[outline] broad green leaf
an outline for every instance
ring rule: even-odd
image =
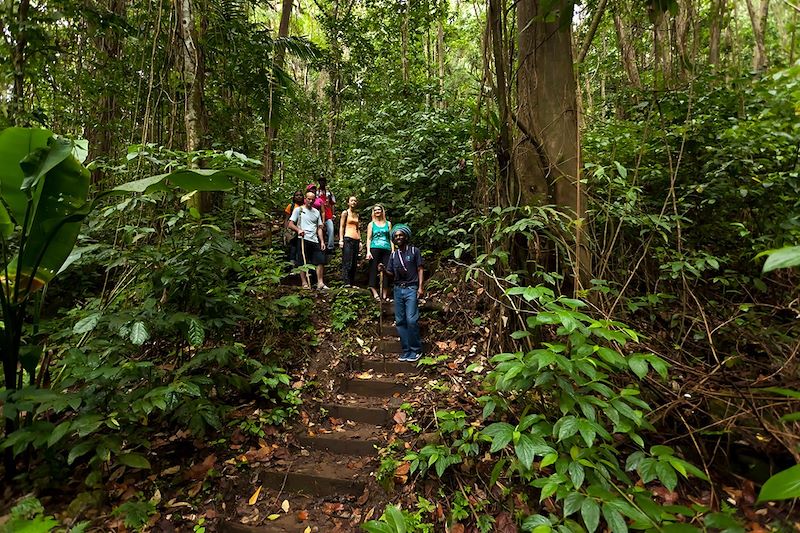
[[[535,456],[535,448],[530,436],[525,434],[522,434],[515,446],[515,452],[521,463],[524,465],[526,469],[530,469]]]
[[[677,485],[678,480],[675,470],[668,461],[661,460],[655,463],[655,469],[659,479],[668,490],[673,491]]]
[[[133,344],[137,345],[141,345],[149,339],[149,334],[145,326],[141,321],[137,321],[132,325],[130,332],[129,339]]]
[[[619,511],[608,505],[603,505],[603,515],[610,529],[611,533],[627,533],[628,529],[627,524],[623,516]]]
[[[4,174],[2,186],[3,198],[10,207],[18,222],[24,219],[28,204],[26,193],[30,195],[30,207],[24,248],[8,264],[8,278],[11,285],[20,277],[19,299],[24,300],[28,295],[25,291],[29,285],[33,291],[41,288],[54,277],[70,254],[76,241],[82,219],[88,214],[89,206],[87,202],[90,179],[88,171],[71,155],[72,145],[70,141],[48,139],[45,146],[35,146],[35,141],[47,130],[26,130],[17,135],[17,128],[11,128],[11,135],[6,129],[0,136],[0,154],[9,147],[4,141],[13,138],[26,135],[36,154],[19,152],[22,146],[16,145],[17,152],[9,155],[19,163],[21,154],[26,159],[24,163],[26,173],[21,169],[7,178]],[[29,186],[28,192],[12,192],[14,185],[18,187]],[[26,174],[24,178],[18,181],[20,174]]]
[[[187,336],[190,343],[194,348],[203,344],[205,337],[205,331],[200,321],[194,318],[187,319],[188,327]]]
[[[9,214],[4,204],[0,203],[0,234],[3,238],[7,239],[14,232],[15,225],[11,219]]]
[[[572,482],[574,487],[577,489],[581,487],[585,478],[585,472],[583,467],[579,463],[575,462],[571,462],[568,467],[568,471]]]
[[[647,362],[643,357],[639,356],[633,356],[628,359],[628,364],[631,370],[641,379],[645,378],[648,372],[648,366]]]
[[[237,184],[230,178],[237,177],[256,184],[258,179],[246,172],[238,168],[227,168],[225,169],[181,169],[168,173],[154,176],[126,183],[113,188],[107,194],[130,193],[150,193],[167,190],[170,184],[187,191],[225,191],[234,188]]]
[[[65,421],[56,426],[53,430],[48,438],[48,446],[52,447],[53,445],[57,443],[66,435],[70,432],[72,428],[70,421]]]
[[[514,427],[507,423],[500,422],[498,423],[494,423],[482,430],[482,434],[489,436],[492,440],[492,445],[490,449],[490,453],[494,453],[506,447],[508,443],[513,439]]]
[[[800,265],[800,246],[792,246],[763,252],[757,256],[766,255],[768,256],[761,272],[765,273],[782,268],[790,268]]]
[[[27,204],[27,198],[21,187],[25,176],[20,164],[25,157],[35,150],[47,147],[47,141],[54,135],[49,130],[34,128],[11,127],[0,132],[0,194],[4,202],[8,205],[10,210],[9,215],[21,225],[25,215]]]
[[[366,532],[371,533],[395,533],[395,531],[388,523],[381,522],[374,520],[370,520],[362,525],[362,527]]]
[[[772,476],[766,481],[762,487],[758,497],[758,501],[772,501],[796,498],[800,498],[800,465],[796,465],[788,469],[780,472]]]
[[[581,515],[589,533],[593,533],[597,528],[599,524],[600,514],[600,506],[591,498],[585,498],[581,505]]]
[[[67,461],[70,466],[77,458],[82,456],[91,451],[95,448],[96,444],[94,441],[87,441],[78,444],[70,450]]]
[[[563,515],[565,518],[579,511],[584,500],[584,496],[577,492],[572,492],[565,498],[564,503]]]
[[[73,147],[72,142],[64,139],[57,139],[54,137],[50,137],[47,142],[47,147],[33,151],[20,162],[21,167],[25,176],[20,187],[24,191],[30,189],[35,188],[44,176],[71,155]]]
[[[95,312],[85,317],[76,323],[73,329],[73,333],[77,335],[81,335],[90,331],[94,329],[97,325],[102,315],[103,314],[99,312]]]
[[[558,423],[554,427],[554,431],[558,426],[557,434],[559,442],[571,437],[578,432],[578,421],[575,417],[570,415],[560,419]]]
[[[407,529],[406,524],[406,520],[399,508],[392,505],[388,505],[385,510],[385,516],[388,524],[393,527],[393,533],[406,533]]]
[[[134,453],[125,453],[117,456],[116,458],[118,462],[122,464],[133,468],[142,469],[150,469],[151,467],[150,463],[145,457],[140,454]]]

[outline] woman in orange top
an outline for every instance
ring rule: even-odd
[[[338,244],[343,248],[342,267],[343,282],[346,287],[350,287],[355,285],[355,277],[360,247],[360,242],[359,219],[356,209],[358,202],[356,196],[351,196],[348,200],[348,208],[341,213],[339,233],[341,239]]]

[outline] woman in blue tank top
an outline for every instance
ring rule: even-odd
[[[382,264],[386,265],[393,249],[393,245],[390,238],[391,232],[391,224],[386,218],[385,208],[380,204],[376,204],[372,210],[372,220],[368,226],[367,231],[367,258],[370,262],[369,267],[369,286],[374,298],[378,300],[381,296],[385,299],[388,299],[388,283],[384,280],[380,295],[378,291],[378,270],[377,265]]]

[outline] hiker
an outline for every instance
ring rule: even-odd
[[[292,201],[287,205],[284,211],[286,215],[286,218],[284,222],[284,228],[286,231],[284,237],[284,241],[288,248],[288,259],[295,267],[299,262],[297,258],[297,253],[299,249],[299,239],[297,233],[290,228],[289,227],[289,220],[295,208],[300,207],[304,205],[304,193],[300,190],[293,192]]]
[[[327,189],[327,179],[323,177],[319,177],[319,185],[316,191],[316,198],[314,206],[323,216],[323,221],[326,240],[327,253],[333,253],[334,249],[334,238],[335,240],[334,230],[335,206],[336,202],[335,195]]]
[[[350,287],[355,286],[355,277],[358,258],[361,243],[360,239],[359,222],[359,217],[356,209],[358,202],[356,196],[351,196],[348,200],[348,208],[342,212],[340,219],[339,232],[340,237],[339,244],[343,251],[342,256],[342,272],[344,287]]]
[[[329,289],[324,283],[324,256],[325,244],[322,231],[322,218],[319,211],[313,207],[316,196],[310,185],[306,192],[303,206],[295,208],[289,220],[289,227],[296,232],[300,239],[297,255],[298,264],[304,265],[311,264],[316,267],[317,281],[317,289]],[[307,272],[303,271],[300,275],[303,288],[310,289],[310,285]]]
[[[379,292],[378,288],[379,282],[378,269],[378,265],[387,263],[390,253],[394,248],[391,242],[391,224],[386,218],[385,208],[380,204],[376,204],[372,210],[372,219],[367,228],[366,245],[366,258],[370,261],[369,266],[369,287],[375,299],[381,299],[388,300],[388,284],[384,283]]]
[[[399,224],[393,229],[392,239],[396,249],[391,254],[387,265],[379,264],[377,268],[394,281],[394,301],[396,325],[401,342],[403,354],[399,357],[400,361],[417,362],[422,356],[422,346],[418,322],[419,317],[418,300],[424,295],[423,286],[424,278],[422,257],[418,248],[410,244],[411,236],[411,229],[406,224]]]

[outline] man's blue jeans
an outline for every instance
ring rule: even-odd
[[[325,229],[326,245],[329,252],[335,251],[334,232],[334,224],[332,219],[325,220]]]
[[[394,299],[396,326],[404,355],[422,353],[422,348],[418,323],[419,316],[417,292],[418,287],[416,285],[406,287],[394,286]]]

